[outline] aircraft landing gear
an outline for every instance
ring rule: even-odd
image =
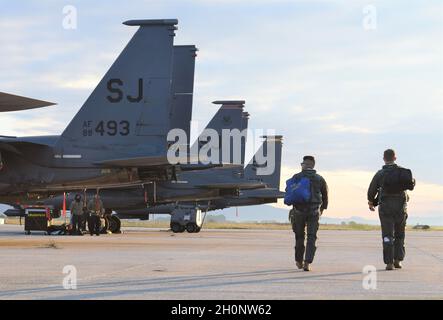
[[[196,224],[192,222],[189,222],[186,226],[186,231],[189,233],[196,233],[198,228]]]
[[[172,222],[170,225],[170,227],[173,233],[183,233],[185,231],[185,227],[180,224],[176,222]]]
[[[182,206],[176,208],[171,215],[171,220],[170,227],[173,233],[180,233],[185,231],[185,230],[189,233],[197,233],[201,231],[202,226],[204,218],[202,216],[201,210],[194,207],[186,206]]]

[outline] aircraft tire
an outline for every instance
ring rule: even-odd
[[[180,233],[184,232],[185,228],[178,223],[174,222],[170,224],[170,227],[173,233]]]
[[[186,231],[189,233],[193,233],[197,232],[197,230],[198,228],[196,224],[191,222],[192,223],[188,223],[186,226]]]

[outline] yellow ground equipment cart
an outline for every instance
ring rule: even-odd
[[[51,226],[52,214],[52,208],[43,206],[34,206],[30,207],[25,207],[25,222],[24,229],[26,234],[31,234],[31,231],[42,231],[46,234],[50,233],[49,232],[49,227]]]

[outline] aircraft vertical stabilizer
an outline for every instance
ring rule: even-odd
[[[190,145],[190,123],[192,116],[192,109],[194,85],[195,61],[197,48],[193,45],[186,45],[184,46],[174,46],[173,74],[172,87],[173,96],[172,109],[171,128],[179,128],[185,131],[187,135],[187,144]]]
[[[242,160],[244,157],[244,150],[241,150],[236,146],[233,138],[231,138],[231,147],[229,161],[223,161],[222,145],[222,132],[224,129],[229,130],[237,129],[241,131],[247,128],[248,120],[247,118],[249,114],[243,112],[245,101],[239,100],[232,101],[214,101],[213,104],[221,104],[221,106],[208,124],[205,129],[211,129],[216,131],[219,137],[219,155],[218,164],[225,163],[236,164],[240,165]],[[199,141],[202,136],[201,134],[196,142],[195,141],[191,151],[195,149],[195,144],[198,144],[199,153],[201,148],[205,145],[206,141]],[[235,161],[233,153],[233,149],[237,149],[236,152],[241,151],[241,156],[239,161]],[[245,148],[246,138],[242,139],[240,149]]]
[[[72,166],[81,165],[111,158],[122,159],[140,157],[166,157],[167,146],[166,136],[171,126],[171,117],[172,99],[171,88],[173,65],[173,39],[175,35],[177,20],[131,20],[123,23],[129,26],[139,26],[139,28],[125,48],[67,127],[57,143],[56,148],[56,157],[67,159],[72,159]]]
[[[246,137],[246,138],[241,140],[241,166],[244,167],[245,163],[245,159],[247,136]],[[243,112],[242,115],[242,125],[241,130],[247,130],[248,128],[249,116],[251,115],[247,112]]]
[[[257,168],[261,165],[256,162],[256,155],[252,159],[248,164],[245,169],[245,178],[252,180],[259,180],[265,183],[269,187],[279,189],[280,181],[281,168],[282,146],[282,135],[277,135],[275,136],[262,136],[265,140],[260,148],[256,153],[257,154],[264,154],[262,155],[267,156],[268,148],[269,144],[274,144],[275,152],[275,168],[273,173],[269,175],[257,175]]]

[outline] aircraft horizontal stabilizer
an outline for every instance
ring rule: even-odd
[[[18,149],[11,145],[7,143],[1,142],[0,143],[0,151],[4,151],[13,153],[17,154],[21,154],[21,153]]]
[[[240,183],[224,183],[204,184],[197,184],[196,187],[204,188],[209,189],[244,189],[242,190],[251,189],[264,188],[265,186],[266,185],[260,182],[247,182],[243,183],[239,182]]]
[[[144,157],[139,157],[119,159],[106,160],[94,163],[96,165],[106,167],[143,167],[160,166],[169,165],[167,157],[155,156],[148,156]]]
[[[57,136],[47,136],[25,137],[18,137],[4,136],[0,136],[0,151],[10,152],[17,154],[23,154],[21,150],[20,146],[24,146],[36,148],[41,147],[52,147],[54,142],[57,138]]]
[[[248,194],[248,198],[262,199],[271,198],[284,198],[285,194],[285,193],[280,191],[276,189],[267,188],[263,188],[263,189],[252,190],[252,193]]]
[[[95,165],[109,167],[143,167],[162,166],[166,166],[173,165],[169,162],[167,157],[157,156],[146,156],[142,157],[138,157],[119,159],[106,160],[94,163]],[[190,156],[189,157],[179,158],[173,158],[178,163],[186,163],[189,161],[197,161],[198,158]],[[207,167],[197,167],[193,168],[190,164],[188,170],[201,170],[209,168]]]
[[[31,109],[38,108],[55,105],[55,103],[34,99],[16,95],[0,92],[0,112],[6,112],[26,110]]]

